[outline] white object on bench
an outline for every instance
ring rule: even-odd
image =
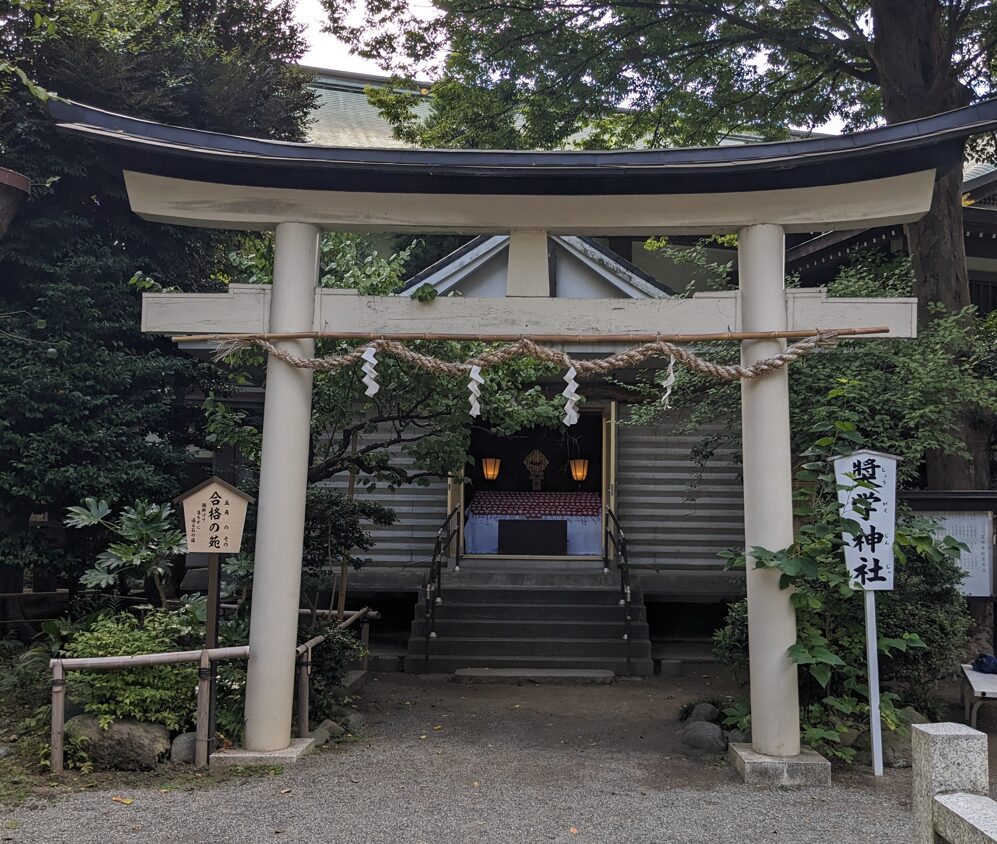
[[[984,702],[990,700],[997,701],[997,674],[982,673],[973,669],[971,665],[962,665],[963,672],[962,695],[965,712],[965,718],[972,728],[976,729],[978,710]]]

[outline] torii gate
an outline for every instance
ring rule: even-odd
[[[479,334],[492,336],[654,334],[888,326],[891,336],[915,336],[914,300],[825,299],[820,292],[784,290],[784,234],[852,229],[915,221],[930,208],[936,171],[959,164],[966,136],[997,128],[997,99],[934,117],[851,135],[744,146],[621,152],[522,152],[347,149],[257,140],[166,126],[64,102],[50,103],[62,130],[105,144],[122,168],[132,209],[148,220],[203,227],[276,230],[273,287],[234,286],[224,295],[146,294],[142,330],[161,333],[333,332]],[[311,370],[295,369],[271,357],[267,371],[245,736],[248,749],[278,751],[290,744],[294,657],[301,565],[312,382]],[[340,290],[317,290],[320,234],[324,231],[511,233],[507,299],[444,298],[425,304],[405,298],[371,298]],[[668,300],[550,300],[547,279],[546,233],[579,235],[738,234],[739,291]],[[801,759],[797,672],[786,651],[796,640],[795,613],[775,571],[755,569],[749,561],[746,572],[754,753],[788,764]],[[743,469],[746,546],[779,549],[793,542],[788,371],[742,382]],[[780,352],[783,340],[742,341],[742,359],[747,364]],[[313,355],[313,339],[288,339],[280,344],[299,355]]]

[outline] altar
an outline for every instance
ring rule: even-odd
[[[549,492],[539,491],[509,492],[484,490],[475,495],[468,509],[464,530],[465,554],[496,555],[528,554],[550,556],[602,556],[602,527],[601,496],[595,492]]]

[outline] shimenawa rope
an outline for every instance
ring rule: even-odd
[[[723,381],[753,379],[778,370],[820,348],[829,348],[837,345],[838,335],[834,332],[822,332],[795,342],[777,355],[747,365],[735,364],[720,364],[704,359],[682,346],[662,340],[646,343],[601,359],[574,359],[565,352],[539,345],[528,337],[494,348],[461,362],[445,361],[410,348],[403,342],[385,338],[376,339],[345,353],[317,358],[301,357],[263,338],[238,338],[227,341],[220,345],[213,359],[221,361],[238,351],[255,345],[287,364],[297,368],[328,371],[355,365],[363,360],[369,349],[389,354],[401,361],[433,374],[459,377],[466,376],[475,367],[482,369],[503,363],[518,357],[526,357],[555,364],[564,369],[572,368],[580,375],[604,374],[617,369],[631,368],[651,358],[673,358],[692,371]]]

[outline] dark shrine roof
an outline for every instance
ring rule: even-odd
[[[168,177],[223,184],[313,190],[383,193],[511,195],[612,195],[716,193],[810,187],[856,182],[951,166],[961,161],[965,137],[997,129],[997,98],[971,106],[926,118],[845,135],[733,146],[627,151],[514,151],[347,148],[264,140],[176,127],[116,114],[72,102],[50,100],[50,110],[63,131],[109,146],[122,169]]]

